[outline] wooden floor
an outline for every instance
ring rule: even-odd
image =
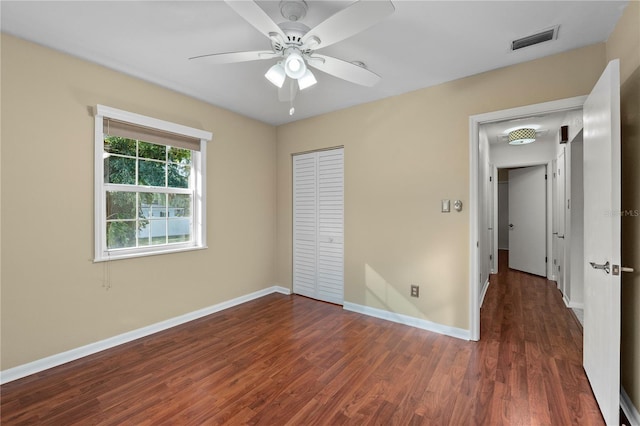
[[[340,307],[300,297],[273,294],[185,325],[1,386],[1,420],[3,425],[24,424],[106,424],[110,425],[207,424],[315,425],[360,424],[393,425],[427,424],[440,425],[537,425],[604,424],[581,365],[582,334],[578,322],[563,304],[554,284],[539,277],[504,269],[493,278],[482,308],[482,341],[469,342],[349,312]]]

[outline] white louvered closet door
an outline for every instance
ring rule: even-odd
[[[343,148],[293,156],[293,194],[294,216],[293,267],[293,287],[294,293],[342,305],[344,297],[344,174]]]
[[[316,152],[293,156],[293,196],[294,216],[293,239],[293,292],[301,295],[317,298],[316,284],[317,258],[317,159]]]

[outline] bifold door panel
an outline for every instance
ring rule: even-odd
[[[294,293],[333,303],[342,304],[344,297],[344,164],[343,148],[297,155],[293,157],[293,214],[294,218],[293,235],[293,289]]]

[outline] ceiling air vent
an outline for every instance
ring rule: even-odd
[[[528,36],[515,40],[511,42],[511,50],[513,51],[548,41],[553,40],[557,38],[558,27],[557,26],[550,29]]]

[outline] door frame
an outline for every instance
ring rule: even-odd
[[[557,286],[561,292],[564,301],[567,293],[566,289],[567,285],[566,277],[567,267],[567,251],[570,250],[570,230],[567,229],[567,162],[567,146],[562,144],[562,151],[556,156],[554,169],[555,179],[556,196],[554,199],[554,211],[556,223],[556,230],[557,234],[555,238],[556,247],[553,252],[554,258],[558,260],[557,265],[552,262],[553,271],[553,275],[555,275]],[[559,162],[562,156],[563,163]],[[564,175],[560,175],[561,169]],[[562,235],[560,232],[562,226]],[[561,182],[563,187],[561,189]]]
[[[487,248],[479,247],[481,223],[486,223],[480,203],[479,194],[479,149],[480,139],[479,130],[481,124],[520,118],[545,113],[566,111],[583,107],[587,95],[564,99],[474,115],[469,117],[469,147],[470,157],[469,170],[470,182],[469,205],[469,287],[469,319],[470,340],[480,340],[480,287],[481,283],[476,280],[480,273],[481,267],[481,257],[488,259],[484,254]]]

